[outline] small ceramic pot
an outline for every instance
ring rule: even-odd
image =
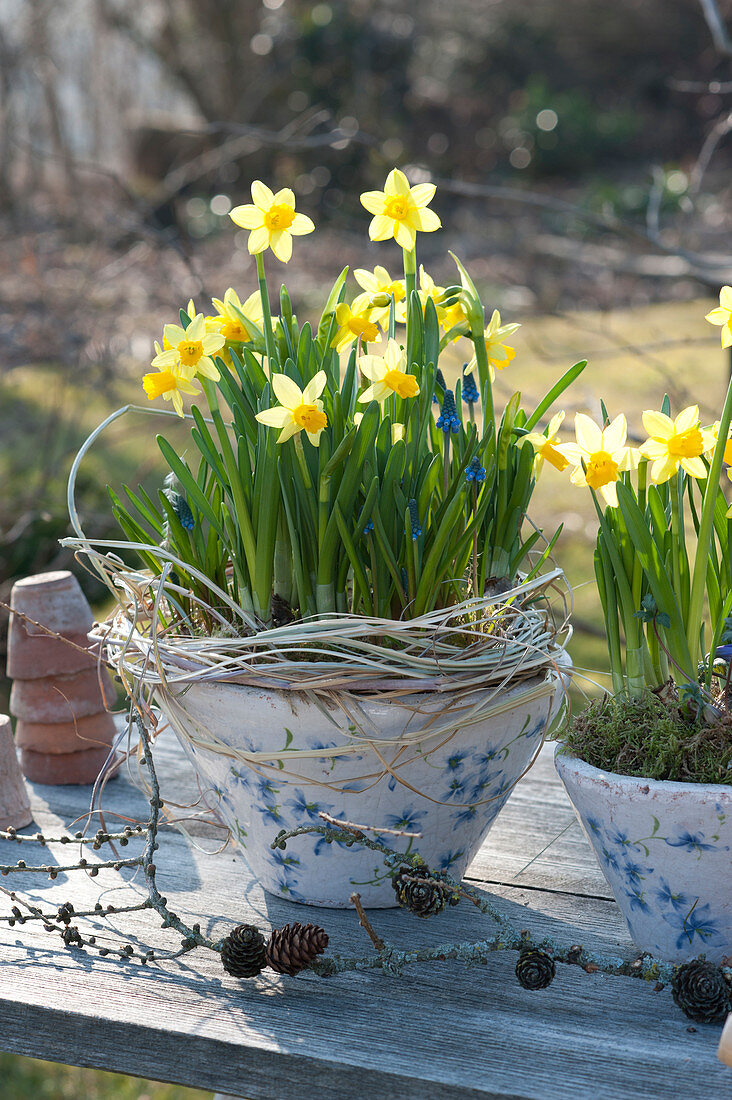
[[[703,953],[717,963],[732,953],[732,786],[659,781],[608,773],[572,756],[560,745],[554,757],[557,770],[626,922],[633,941],[641,949],[669,962],[682,962]]]
[[[347,697],[339,704],[292,691],[268,690],[222,682],[192,683],[158,702],[197,771],[205,799],[227,825],[262,886],[271,893],[299,902],[327,907],[347,907],[352,892],[359,891],[366,906],[387,907],[396,905],[390,874],[378,853],[367,848],[326,842],[322,835],[302,835],[290,841],[285,851],[270,846],[279,830],[322,824],[320,810],[342,820],[379,828],[422,834],[419,838],[384,834],[384,842],[397,850],[418,852],[433,869],[447,869],[459,880],[542,741],[550,718],[557,713],[564,686],[553,673],[527,681],[498,694],[484,690],[459,699],[450,692],[395,696],[394,691]]]

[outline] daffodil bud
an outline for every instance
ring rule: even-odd
[[[459,285],[453,285],[443,289],[442,293],[436,298],[437,304],[449,306],[456,304],[462,293],[462,287]]]

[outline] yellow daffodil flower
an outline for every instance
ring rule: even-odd
[[[565,470],[569,464],[569,458],[557,448],[556,440],[558,432],[565,418],[565,414],[562,410],[552,418],[544,433],[532,432],[524,436],[524,441],[531,444],[535,451],[534,476],[539,477],[545,461],[561,472]]]
[[[295,196],[291,189],[285,188],[275,193],[261,181],[255,179],[251,186],[252,204],[241,205],[232,209],[229,215],[236,224],[251,231],[248,243],[249,254],[259,254],[270,248],[280,262],[288,262],[292,253],[292,235],[306,235],[314,230],[314,224],[310,218],[295,211]]]
[[[404,439],[405,433],[405,425],[400,423],[392,423],[391,428],[391,441],[393,446],[398,441]],[[360,412],[356,412],[353,418],[353,422],[356,427],[360,426],[364,414]]]
[[[440,302],[441,295],[444,295],[445,288],[436,285],[433,278],[426,271],[423,265],[420,263],[419,272],[419,287],[418,294],[424,311],[428,298],[432,300],[439,318],[443,311]]]
[[[172,402],[178,416],[183,417],[182,392],[196,397],[201,391],[193,383],[192,379],[179,364],[175,364],[170,367],[143,375],[143,387],[150,401],[162,396],[164,400]],[[159,344],[155,347],[159,349]]]
[[[263,327],[263,321],[261,299],[259,291],[252,293],[243,304],[234,289],[230,287],[226,291],[223,300],[216,298],[212,298],[212,303],[218,314],[212,320],[218,323],[221,334],[227,343],[249,342],[257,338],[257,332],[255,328],[248,328],[241,320],[236,312],[237,309],[258,328],[261,334]]]
[[[322,432],[327,425],[327,417],[323,410],[323,402],[319,399],[327,382],[326,373],[320,370],[303,390],[291,379],[283,374],[272,374],[271,383],[275,395],[280,403],[280,407],[273,407],[256,414],[257,421],[268,426],[282,428],[276,442],[283,443],[304,428],[312,445],[318,448]]]
[[[379,339],[380,332],[378,326],[371,318],[371,311],[367,303],[367,295],[360,295],[351,307],[344,302],[337,305],[335,312],[336,321],[339,327],[330,347],[340,351],[355,340],[362,340],[366,343],[371,343]]]
[[[370,240],[379,241],[394,238],[401,247],[408,250],[414,249],[417,231],[431,232],[441,228],[440,218],[427,208],[435,193],[435,185],[426,183],[411,186],[405,174],[395,168],[389,173],[383,191],[369,191],[361,194],[360,201],[367,211],[373,215],[369,230]]]
[[[634,468],[637,463],[637,452],[626,445],[627,425],[625,415],[619,414],[604,430],[585,414],[579,413],[575,416],[576,443],[561,444],[555,448],[576,466],[569,478],[574,485],[587,485],[592,489],[599,492],[609,506],[617,507],[617,493],[616,484],[620,471]]]
[[[218,318],[209,317],[205,317],[205,324],[206,332],[219,332],[221,326]],[[185,311],[191,321],[195,318],[197,312],[193,299],[189,299],[186,310]],[[162,344],[163,350],[170,350],[171,346],[170,343],[164,335]]]
[[[710,457],[716,446],[718,439],[720,425],[720,421],[716,421],[710,430],[703,431],[703,435],[708,439],[709,443],[706,452]],[[723,462],[728,466],[732,466],[732,438],[728,437],[725,447]],[[728,474],[732,478],[732,474],[728,469]]]
[[[726,473],[728,478],[732,481],[732,438],[728,438],[723,457],[723,461],[727,467]],[[716,421],[708,433],[711,438],[710,444],[705,452],[710,458],[718,440],[720,422]],[[732,505],[726,513],[726,518],[732,518]]]
[[[161,370],[172,370],[177,367],[190,379],[196,374],[216,381],[219,377],[219,373],[211,357],[224,346],[224,337],[218,332],[206,332],[206,324],[203,314],[199,312],[185,329],[178,325],[165,325],[164,330],[164,339],[170,347],[163,350],[157,349],[157,353],[151,364]]]
[[[720,305],[708,313],[705,318],[710,323],[721,327],[721,344],[723,349],[732,346],[732,286],[723,286],[720,292]]]
[[[712,441],[710,431],[701,431],[698,404],[684,409],[674,420],[662,413],[654,410],[645,410],[642,417],[643,425],[650,438],[640,447],[640,454],[652,460],[650,473],[651,479],[656,484],[663,484],[681,468],[692,477],[703,478],[707,472],[701,455],[708,450]]]
[[[440,323],[445,333],[457,327],[462,330],[454,334],[453,340],[457,340],[462,335],[467,335],[469,331],[468,318],[462,302],[458,301],[448,308],[444,304],[445,288],[435,284],[433,279],[420,264],[419,275],[419,296],[424,310],[428,299],[432,299]],[[507,362],[516,354],[512,349],[506,349],[508,353]]]
[[[495,380],[495,369],[501,370],[515,358],[515,349],[502,342],[509,337],[521,326],[517,323],[502,325],[499,310],[494,310],[489,323],[484,332],[484,337],[489,366],[491,382]],[[474,354],[466,368],[466,372],[470,373],[477,365],[477,360]]]
[[[359,403],[366,403],[375,400],[381,403],[393,393],[404,399],[416,396],[421,392],[415,376],[404,372],[403,368],[406,364],[406,357],[396,340],[390,339],[383,357],[368,355],[360,356],[358,362],[361,371],[373,384],[358,397]]]
[[[461,336],[469,334],[469,326],[468,317],[464,306],[461,301],[457,301],[454,305],[447,307],[443,306],[440,319],[444,332],[447,333],[455,329],[461,329],[453,335],[453,340],[458,340]]]
[[[406,289],[404,280],[393,280],[385,267],[377,265],[372,272],[366,269],[355,269],[354,277],[365,293],[358,296],[353,305],[355,310],[357,302],[361,306],[362,300],[367,300],[372,310],[372,320],[384,327],[388,324],[390,305],[388,299],[393,296],[395,305],[395,321],[402,324],[406,322]],[[384,295],[387,299],[384,304]]]

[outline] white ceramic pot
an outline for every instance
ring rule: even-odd
[[[550,673],[501,692],[475,692],[460,698],[437,692],[395,697],[387,693],[344,697],[340,706],[302,694],[217,682],[190,684],[160,705],[199,774],[206,802],[224,820],[263,887],[273,894],[310,905],[347,907],[351,893],[358,890],[366,906],[387,907],[396,904],[391,880],[379,854],[366,848],[326,842],[321,835],[302,835],[290,841],[285,851],[270,848],[278,831],[321,822],[319,811],[358,824],[422,833],[420,838],[384,835],[384,842],[399,850],[418,852],[433,869],[446,869],[460,879],[515,784],[534,758],[564,694],[558,677]]]
[[[703,953],[715,963],[732,953],[732,787],[725,785],[664,782],[613,774],[596,768],[568,754],[560,744],[555,755],[555,765],[583,829],[592,846],[625,919],[633,941],[641,949],[670,962],[682,962]]]

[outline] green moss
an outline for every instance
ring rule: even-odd
[[[638,699],[620,697],[599,699],[573,719],[565,738],[566,745],[573,754],[598,768],[619,774],[663,780],[732,785],[732,714],[726,714],[712,725],[701,724],[687,720],[675,706],[667,704],[650,692]]]

